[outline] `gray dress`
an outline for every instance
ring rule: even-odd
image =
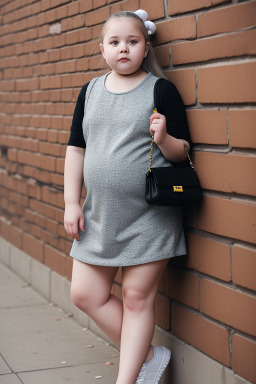
[[[145,200],[145,176],[148,166],[151,138],[149,130],[149,119],[154,108],[153,91],[157,77],[149,73],[143,81],[136,87],[128,92],[114,93],[106,89],[105,84],[106,75],[92,80],[87,88],[83,124],[83,132],[86,144],[86,149],[84,161],[84,180],[87,193],[83,207],[85,218],[85,231],[80,234],[80,241],[74,240],[70,255],[78,260],[90,264],[104,266],[125,266],[142,264],[185,254],[186,250],[183,229],[183,214],[181,208],[164,207],[148,205]],[[153,166],[170,166],[169,162],[164,158],[156,145],[153,155]]]

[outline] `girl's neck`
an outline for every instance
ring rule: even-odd
[[[118,72],[112,71],[106,78],[105,85],[106,87],[109,91],[117,93],[122,92],[127,92],[131,90],[141,83],[140,82],[147,76],[147,74],[144,70],[140,69],[138,71],[132,74],[125,75],[117,73]]]

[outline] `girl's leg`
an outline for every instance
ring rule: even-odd
[[[120,362],[118,378],[116,384],[134,384],[137,378],[142,365],[146,357],[153,353],[149,352],[154,331],[155,321],[155,312],[154,308],[155,300],[159,283],[169,259],[161,261],[123,268],[123,281],[122,285],[123,297],[123,307],[124,307],[121,337]]]
[[[123,316],[123,302],[115,296],[111,294],[112,284],[118,269],[118,268],[105,267],[89,265],[81,262],[74,259],[73,263],[73,267],[71,287],[71,298],[75,305],[84,312],[88,314],[105,333],[114,341],[116,345],[120,346],[121,333]],[[149,349],[145,362],[152,358],[152,351]]]
[[[73,263],[73,267],[71,287],[71,298],[75,305],[90,316],[96,323],[117,345],[120,345],[120,340],[122,323],[123,311],[122,302],[115,296],[111,294],[112,285],[118,268],[112,267],[106,267],[90,265],[74,260]]]

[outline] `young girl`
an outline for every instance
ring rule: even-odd
[[[173,84],[167,80],[163,81],[160,90],[159,112],[152,114],[154,106],[154,86],[159,76],[164,77],[154,57],[148,36],[155,31],[155,24],[145,21],[148,14],[144,11],[114,13],[103,26],[101,52],[111,71],[105,75],[94,79],[81,89],[74,114],[65,162],[65,230],[75,238],[70,255],[74,258],[71,291],[71,297],[76,306],[88,314],[115,343],[120,346],[120,360],[117,384],[158,383],[170,359],[170,351],[164,347],[151,346],[154,329],[154,305],[159,283],[169,258],[186,253],[182,223],[182,210],[178,208],[154,206],[148,205],[145,200],[145,177],[149,158],[151,135],[156,143],[153,158],[154,166],[170,166],[170,162],[184,161],[186,156],[181,139],[189,146],[189,136],[184,106],[178,92]],[[122,267],[122,301],[110,293],[118,267]],[[83,207],[79,205],[83,174],[87,194]]]

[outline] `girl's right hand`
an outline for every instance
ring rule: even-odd
[[[80,237],[79,230],[80,230],[84,232],[85,230],[85,225],[84,214],[80,205],[78,204],[66,204],[65,208],[64,221],[64,225],[65,229],[69,235],[73,236],[76,240],[80,241]]]

